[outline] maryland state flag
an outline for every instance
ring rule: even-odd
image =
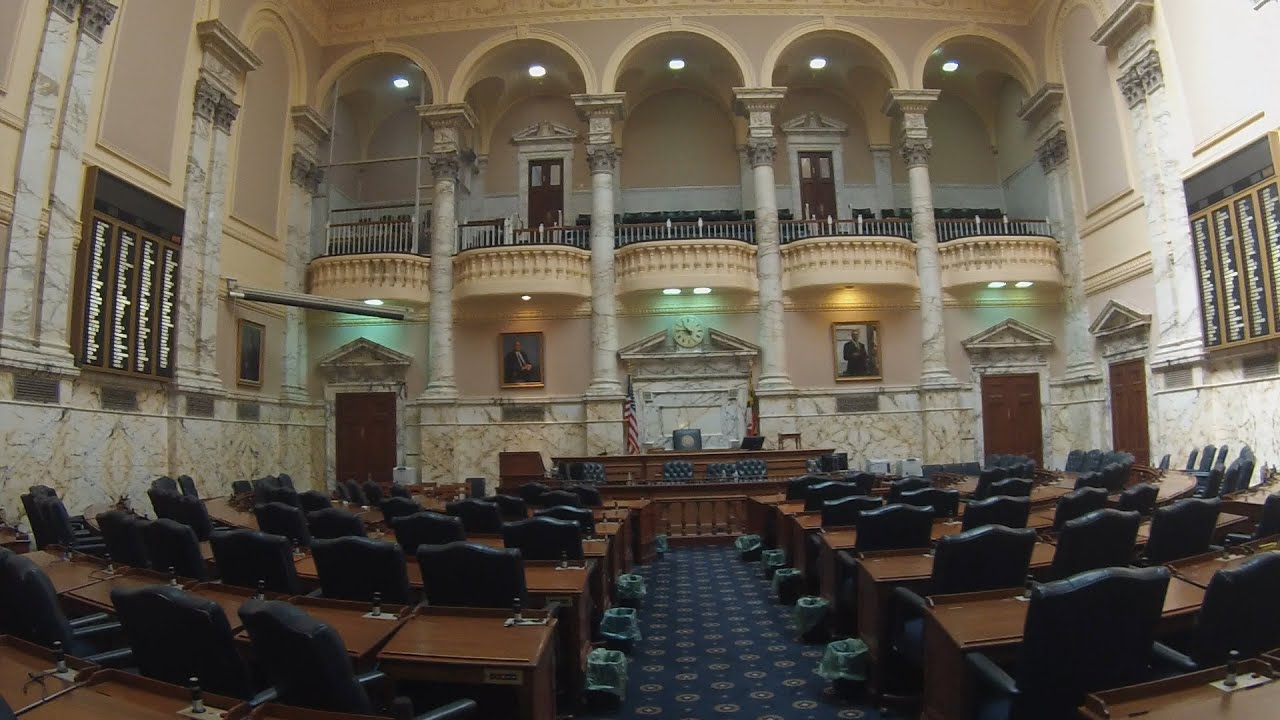
[[[746,436],[755,436],[760,434],[760,422],[758,400],[753,383],[749,388],[746,410]]]

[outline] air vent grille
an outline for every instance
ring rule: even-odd
[[[1164,387],[1167,389],[1176,389],[1187,388],[1191,386],[1193,380],[1191,367],[1184,367],[1170,370],[1164,374]]]
[[[856,413],[875,412],[879,410],[879,395],[871,394],[859,394],[855,395],[836,396],[836,413]]]
[[[189,394],[185,396],[186,410],[187,415],[195,417],[204,417],[209,418],[214,417],[215,411],[215,406],[214,397],[210,395],[198,394]]]
[[[244,401],[238,401],[236,407],[236,416],[238,420],[245,421],[259,421],[261,417],[261,406],[258,402]]]
[[[49,404],[58,404],[60,399],[60,384],[56,379],[26,375],[13,375],[14,389],[14,399],[18,401]]]
[[[112,386],[102,386],[100,390],[100,397],[101,407],[108,410],[132,412],[138,410],[138,400],[137,393],[134,389]]]
[[[541,422],[545,420],[546,414],[546,406],[534,404],[523,404],[519,405],[505,405],[501,407],[501,417],[503,422]]]
[[[1257,380],[1271,377],[1277,374],[1277,353],[1265,353],[1245,357],[1242,361],[1243,378],[1250,380]]]

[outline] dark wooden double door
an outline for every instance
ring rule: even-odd
[[[985,455],[1005,454],[1026,456],[1035,460],[1038,466],[1043,466],[1043,443],[1040,386],[1040,377],[1035,374],[1019,375],[984,375],[981,381],[984,451]]]
[[[362,482],[371,479],[384,485],[392,482],[392,472],[397,460],[396,449],[397,420],[396,413],[396,394],[389,393],[343,393],[337,395],[335,404],[336,458],[336,476],[339,481],[353,479]]]
[[[1136,464],[1150,466],[1150,446],[1148,428],[1147,385],[1145,361],[1141,359],[1111,364],[1109,371],[1113,449],[1128,452],[1134,456]]]
[[[800,211],[805,219],[813,219],[824,221],[829,217],[834,219],[838,217],[832,152],[797,152],[801,206]]]
[[[528,166],[528,227],[537,229],[540,225],[548,228],[561,225],[564,206],[563,160],[557,159],[530,160]]]

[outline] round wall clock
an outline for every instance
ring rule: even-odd
[[[686,348],[693,348],[702,343],[707,330],[700,320],[692,316],[685,316],[676,320],[672,327],[673,338],[677,345]]]

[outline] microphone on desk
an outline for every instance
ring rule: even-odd
[[[112,576],[115,572],[114,564],[113,564],[110,553],[104,553],[104,558],[106,562],[105,573]]]
[[[1226,676],[1223,682],[1223,686],[1229,688],[1234,688],[1239,683],[1237,682],[1239,653],[1237,650],[1230,650],[1226,666]]]
[[[189,680],[189,688],[191,696],[190,714],[200,714],[204,713],[206,709],[203,702],[202,691],[197,677],[191,677]]]
[[[522,611],[522,604],[520,599],[518,596],[513,599],[512,616],[512,620],[515,625],[523,622]]]
[[[1026,577],[1023,597],[1028,600],[1031,598],[1033,589],[1036,584],[1034,577],[1029,574]]]
[[[370,614],[376,617],[382,615],[381,595],[380,592],[374,592],[373,595],[372,606]]]
[[[66,654],[61,641],[54,641],[53,646],[55,665],[55,672],[61,674],[69,671],[66,660]]]
[[[169,581],[169,585],[177,588],[178,584],[175,566],[170,565],[168,571],[170,576]]]
[[[568,569],[568,563],[567,552],[562,551],[559,565],[560,569]]]
[[[265,599],[265,580],[259,579],[256,584],[257,590],[255,594],[252,599],[261,601]]]

